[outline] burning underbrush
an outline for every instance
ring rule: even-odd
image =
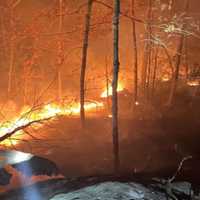
[[[41,127],[42,126],[42,122],[47,120],[49,121],[54,119],[59,116],[65,115],[66,116],[78,116],[79,114],[80,108],[80,104],[78,103],[73,103],[65,105],[65,104],[50,103],[43,106],[32,106],[34,107],[25,106],[17,115],[17,116],[12,119],[7,120],[2,122],[0,126],[0,136],[3,136],[14,131],[17,133],[15,137],[17,138],[9,138],[9,139],[2,142],[2,144],[10,146],[11,145],[16,145],[18,140],[20,139],[24,132],[23,127],[25,127],[33,124],[34,128],[36,129]],[[86,112],[91,112],[91,113],[103,108],[103,103],[99,102],[86,102],[85,104],[85,108]],[[22,127],[21,131],[20,127]]]
[[[35,129],[37,129],[44,125],[43,124],[44,121],[48,121],[55,120],[59,116],[66,116],[75,117],[79,116],[80,110],[80,103],[75,101],[62,101],[62,103],[54,102],[38,105],[28,106],[24,106],[20,111],[16,111],[15,105],[12,101],[7,105],[8,109],[1,113],[2,116],[0,126],[0,131],[1,145],[10,146],[16,145],[19,141],[24,139],[24,133],[27,134],[27,131],[23,130],[31,126]],[[108,99],[112,94],[112,87],[110,86],[104,91],[100,94],[101,99],[97,101],[94,100],[86,101],[84,105],[85,110],[88,115],[93,115],[100,111],[104,110],[104,114],[106,107],[104,99]],[[119,93],[124,90],[123,84],[119,84],[117,89]],[[3,138],[6,134],[10,137]],[[11,136],[16,135],[13,137]]]

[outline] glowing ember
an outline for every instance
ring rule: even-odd
[[[79,103],[75,103],[71,105],[60,105],[55,103],[51,103],[44,106],[40,109],[35,111],[31,109],[32,108],[25,106],[19,114],[19,117],[17,117],[9,121],[10,122],[2,123],[0,126],[0,137],[15,130],[16,128],[24,126],[31,122],[38,120],[41,120],[58,116],[63,115],[74,116],[79,115],[80,109],[80,105]],[[86,102],[84,107],[86,112],[91,112],[103,107],[104,105],[103,103],[99,102]],[[10,139],[4,140],[6,141],[1,142],[1,144],[7,146],[15,145],[18,143],[18,139],[17,141],[16,138],[20,137],[23,132],[23,130],[19,130],[15,136],[15,139]],[[34,125],[34,128],[38,128],[42,125],[40,124],[36,124],[38,125]]]
[[[102,91],[101,97],[104,98],[109,97],[107,96],[112,96],[112,87],[111,84],[108,88],[108,92],[106,88],[104,91],[103,93]],[[118,83],[117,91],[119,92],[124,90],[124,87],[122,83]]]
[[[136,100],[135,105],[138,106],[139,104],[138,100],[137,102]]]
[[[165,75],[160,79],[164,82],[166,82],[170,80],[170,79],[169,75],[165,74],[167,75]]]
[[[193,86],[199,86],[200,84],[198,80],[191,80],[193,81],[189,81],[188,80],[187,85],[195,87]]]

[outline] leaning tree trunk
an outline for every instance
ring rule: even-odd
[[[87,7],[87,12],[85,18],[85,26],[83,42],[82,55],[81,69],[80,80],[80,113],[81,123],[82,127],[84,127],[85,121],[85,112],[84,108],[85,94],[85,76],[87,61],[88,42],[89,39],[90,25],[92,9],[93,0],[88,0]]]
[[[120,163],[119,156],[119,147],[118,128],[118,102],[117,89],[118,83],[119,63],[119,22],[120,4],[120,0],[114,0],[114,7],[113,26],[113,72],[112,91],[112,126],[113,144],[114,164],[114,169],[116,173],[118,172]]]
[[[136,21],[132,20],[132,27],[133,43],[133,54],[134,70],[134,103],[133,101],[134,105],[135,105],[137,101],[138,97],[138,56],[137,45],[136,28],[135,22]],[[136,16],[135,15],[135,0],[131,0],[132,12],[132,17]]]
[[[168,101],[167,105],[170,106],[171,106],[176,92],[179,76],[179,73],[181,61],[183,51],[184,43],[185,36],[184,33],[181,33],[179,40],[179,42],[177,50],[177,55],[175,56],[177,56],[175,65],[175,69],[172,80],[171,88]],[[186,0],[186,2],[184,12],[186,13],[188,12],[189,4],[189,0]],[[184,32],[184,31],[186,27],[185,22],[182,23],[184,23],[183,26],[182,31]]]

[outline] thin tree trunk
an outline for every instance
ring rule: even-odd
[[[58,44],[58,46],[60,53],[59,51],[60,56],[59,54],[59,59],[57,71],[57,97],[59,101],[62,99],[62,82],[61,69],[63,62],[62,53],[63,55],[63,43],[61,38]],[[59,0],[59,33],[63,32],[62,31],[63,21],[63,8],[62,10],[63,4],[63,0]]]
[[[119,63],[119,24],[120,4],[120,0],[114,0],[114,7],[113,26],[113,73],[112,92],[112,126],[113,144],[114,164],[114,169],[116,173],[118,172],[120,163],[119,154],[119,149],[118,122],[118,102],[117,89],[118,83]]]
[[[147,14],[147,23],[146,40],[147,40],[145,44],[144,55],[144,61],[142,71],[142,85],[144,98],[146,98],[146,91],[148,84],[147,86],[148,71],[150,66],[148,65],[151,63],[149,63],[151,48],[150,43],[151,45],[151,24],[152,8],[152,0],[149,0],[149,4]]]
[[[185,44],[185,68],[186,80],[188,80],[189,76],[189,67],[188,54],[188,41],[186,37],[184,42]]]
[[[158,62],[158,50],[159,52],[158,46],[155,50],[154,65],[153,73],[152,84],[152,91],[151,98],[154,99],[155,89],[155,84],[157,72]]]
[[[85,121],[85,112],[84,108],[85,94],[85,76],[87,61],[88,44],[90,29],[90,25],[92,10],[93,0],[88,0],[87,7],[87,12],[85,18],[85,26],[83,42],[82,57],[81,67],[80,82],[80,115],[82,127],[84,127]]]
[[[105,71],[106,75],[105,73],[106,77],[106,86],[107,98],[106,96],[107,100],[107,105],[108,113],[110,113],[110,109],[109,94],[109,79],[108,64],[108,60],[106,56],[105,63],[105,67],[106,67]]]
[[[152,17],[152,0],[149,0],[148,17],[148,27],[147,31],[148,37],[148,43],[149,41],[148,46],[149,44],[147,55],[147,74],[145,86],[145,91],[146,89],[145,93],[146,99],[149,100],[150,85],[151,73],[151,64],[152,52],[151,41],[152,29],[151,25]]]
[[[146,86],[146,99],[149,100],[149,95],[150,91],[151,87],[150,89],[151,74],[151,67],[152,61],[151,63],[152,55],[152,48],[150,44],[149,48],[148,63],[147,75]]]
[[[8,87],[7,91],[8,95],[8,98],[10,98],[11,94],[12,87],[13,81],[12,82],[13,76],[14,60],[14,47],[15,49],[14,41],[14,37],[13,33],[14,34],[13,30],[14,22],[13,24],[14,14],[14,10],[21,1],[22,0],[15,0],[17,1],[13,3],[10,7],[10,33],[11,31],[10,36],[11,34],[10,41],[10,58],[9,65],[8,82]]]
[[[132,27],[133,43],[133,54],[134,70],[134,105],[136,104],[138,97],[138,55],[137,44],[136,27],[135,20],[132,20]],[[135,15],[135,0],[131,0],[131,4],[132,10],[131,8],[132,13],[132,17],[136,16]]]
[[[176,57],[177,56],[175,65],[175,69],[172,81],[171,88],[168,101],[167,105],[170,106],[172,105],[174,97],[176,92],[179,76],[179,72],[181,61],[183,50],[184,43],[184,39],[185,37],[183,32],[180,36],[179,41],[178,47],[177,49],[177,53]],[[189,4],[189,0],[186,0],[185,5],[185,7],[184,12],[186,13],[188,12]],[[185,28],[185,23],[183,24],[183,28],[182,30],[184,31],[186,27]]]
[[[13,33],[13,7],[11,7],[10,10],[10,29],[11,33],[10,42],[10,51],[9,66],[8,82],[8,98],[10,98],[12,87],[12,79],[14,60],[14,48]]]

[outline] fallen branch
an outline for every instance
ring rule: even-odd
[[[163,190],[167,197],[167,198],[169,197],[174,200],[178,200],[178,199],[174,193],[174,189],[173,182],[176,178],[178,174],[181,170],[185,161],[186,161],[193,158],[192,156],[187,156],[183,158],[179,164],[179,165],[176,171],[172,177],[167,179],[165,179],[153,178],[153,181],[155,181],[159,183],[159,184],[155,185],[158,187]]]
[[[13,130],[12,131],[7,133],[4,135],[0,137],[0,142],[1,142],[9,138],[15,134],[17,132],[21,130],[23,130],[35,124],[41,123],[45,123],[43,122],[48,121],[52,119],[54,117],[48,117],[50,118],[46,118],[37,120],[31,121],[28,123],[22,126],[17,127]]]
[[[172,177],[167,180],[171,183],[172,182],[173,182],[182,168],[185,161],[186,161],[193,158],[192,156],[186,156],[188,157],[184,157],[181,161],[176,171]]]

